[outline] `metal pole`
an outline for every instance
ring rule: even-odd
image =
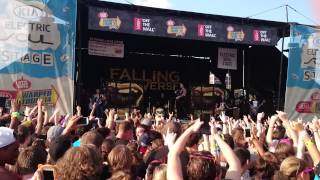
[[[282,76],[283,60],[283,55],[284,47],[284,43],[285,29],[287,28],[283,28],[282,31],[282,38],[281,55],[280,64],[279,75],[278,90],[278,94],[277,109],[280,110],[281,96],[281,92],[282,80]],[[288,5],[284,6],[286,7],[286,18],[287,24],[289,20],[288,15]]]
[[[77,42],[75,62],[75,69],[76,69],[75,73],[74,98],[73,108],[77,107],[76,106],[81,104],[80,92],[81,86],[80,88],[82,81],[81,69],[82,65],[82,40],[81,33],[82,35],[81,28],[81,16],[82,6],[81,1],[76,1],[78,2],[77,11],[77,30],[75,31],[80,31],[76,33],[77,35]]]
[[[243,57],[242,68],[242,77],[243,75],[242,80],[242,89],[246,88],[245,87],[245,50],[243,49],[242,53]]]

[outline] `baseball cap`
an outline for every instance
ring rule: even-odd
[[[144,147],[145,147],[151,144],[152,139],[149,137],[147,133],[145,133],[141,136],[140,141],[140,145]]]
[[[64,129],[63,127],[57,125],[55,126],[50,127],[47,133],[47,140],[51,141],[52,139],[61,135]]]
[[[11,144],[15,142],[16,140],[16,138],[15,138],[13,130],[9,128],[5,127],[0,127],[0,148],[2,148]]]

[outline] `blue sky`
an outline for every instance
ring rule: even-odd
[[[126,3],[130,2],[137,5],[141,5],[157,7],[171,9],[189,11],[204,13],[209,14],[227,15],[229,16],[246,17],[271,9],[287,4],[289,5],[308,18],[306,18],[300,15],[293,10],[289,8],[289,22],[297,22],[303,24],[309,24],[311,25],[320,24],[320,17],[316,18],[312,12],[311,0],[107,0],[111,2]],[[286,21],[286,14],[285,7],[274,10],[258,15],[252,17],[252,18],[279,21]],[[312,21],[308,19],[309,17]]]

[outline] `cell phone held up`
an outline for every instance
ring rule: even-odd
[[[77,126],[85,126],[89,124],[89,118],[87,117],[81,117],[77,122]]]
[[[200,121],[204,122],[203,123],[201,127],[200,128],[200,132],[201,134],[205,134],[209,135],[211,134],[209,122],[210,122],[210,114],[206,113],[202,113],[201,115],[200,113]]]
[[[54,176],[53,169],[43,169],[42,173],[43,171],[43,179],[46,180],[54,180]]]

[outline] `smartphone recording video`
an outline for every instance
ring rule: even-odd
[[[202,113],[200,116],[200,121],[204,122],[201,127],[200,129],[200,133],[202,134],[206,134],[210,135],[211,134],[210,129],[210,124],[209,126],[210,118],[210,114],[206,113]]]
[[[250,130],[251,129],[245,129],[245,136],[246,138],[251,137]]]
[[[54,180],[54,176],[53,171],[52,169],[44,169],[43,172],[43,179],[46,180]]]
[[[77,125],[80,126],[84,126],[89,124],[89,118],[87,117],[82,117],[77,121]]]

